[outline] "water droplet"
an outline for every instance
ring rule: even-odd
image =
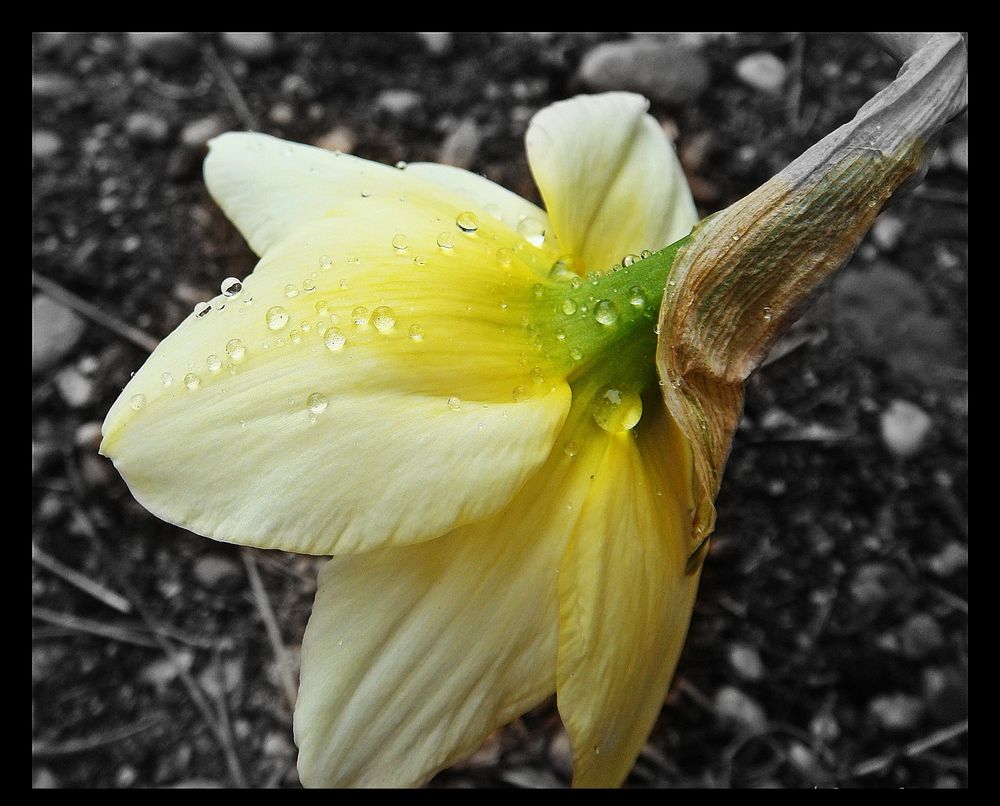
[[[406,251],[409,245],[407,237],[403,234],[396,234],[392,239],[391,244],[396,251],[401,253]]]
[[[732,240],[734,241],[738,241],[741,237],[740,233],[737,232],[732,235]]]
[[[348,282],[346,278],[341,278],[338,284],[340,289],[345,290],[348,286]]]
[[[662,330],[662,329],[659,323],[657,323],[654,327],[653,331],[655,335],[659,336],[661,334]]]
[[[341,350],[346,343],[346,337],[338,328],[332,327],[326,330],[323,335],[324,344],[329,351],[334,352]]]
[[[629,303],[636,308],[644,306],[646,301],[642,290],[639,286],[634,286],[629,289]]]
[[[207,367],[212,374],[216,373],[220,371],[222,367],[222,360],[217,354],[210,354],[206,360]]]
[[[543,224],[536,219],[530,217],[526,217],[519,222],[517,226],[517,232],[529,243],[537,247],[541,247],[544,242],[545,236],[545,229]]]
[[[450,409],[455,411],[460,410],[461,406],[461,401],[458,397],[452,396],[447,399],[447,405]]]
[[[580,361],[583,357],[583,353],[579,349],[574,347],[570,349],[570,357],[575,361]]]
[[[400,170],[404,170],[407,168],[407,164],[405,161],[401,160],[395,163],[395,167]]]
[[[519,402],[524,400],[528,397],[528,393],[526,387],[518,385],[514,388],[512,394],[514,402]]]
[[[199,302],[194,307],[194,315],[199,318],[202,318],[212,311],[212,306],[206,302]]]
[[[576,313],[577,307],[576,303],[571,299],[567,299],[562,302],[561,308],[562,312],[566,315],[571,315]]]
[[[422,326],[418,324],[414,324],[410,326],[408,333],[410,339],[416,342],[422,341],[424,337],[424,330]]]
[[[168,388],[172,385],[173,381],[173,375],[169,372],[163,372],[161,376],[161,382],[164,388]]]
[[[364,198],[370,198],[372,194],[370,190],[366,189],[362,189],[360,193],[361,197]]]
[[[426,264],[426,259],[422,256],[415,256],[414,259],[414,263],[419,266],[422,266]]]
[[[328,405],[328,400],[327,396],[321,393],[312,393],[307,399],[307,405],[310,411],[314,414],[318,414],[324,411]]]
[[[269,308],[265,315],[265,320],[269,329],[275,331],[283,329],[288,324],[289,316],[287,310],[280,306],[274,306]]]
[[[606,386],[595,398],[592,411],[595,422],[604,430],[613,433],[621,432],[632,429],[640,420],[642,413],[642,403],[639,395],[632,391],[620,389],[612,386]]]
[[[357,306],[352,312],[352,320],[354,325],[359,329],[363,329],[367,327],[369,314],[368,309],[363,306]]]
[[[240,419],[239,422],[239,426],[241,429],[245,429],[247,425],[247,423],[245,419]]]
[[[555,332],[555,335],[558,341],[559,339],[560,341],[565,340],[566,336],[566,332],[560,329]]]
[[[618,320],[618,313],[615,304],[609,300],[604,299],[597,302],[594,307],[594,318],[601,324],[607,326],[612,326],[616,324]]]
[[[630,267],[640,260],[640,256],[633,254],[628,254],[622,258],[621,264],[625,269]]]
[[[764,321],[769,322],[772,320],[772,311],[771,307],[764,307],[763,312],[763,317]]]
[[[456,224],[463,232],[470,233],[476,232],[479,228],[480,224],[477,216],[472,211],[466,211],[459,214],[456,219]]]
[[[246,352],[246,348],[244,342],[237,338],[235,338],[228,341],[225,348],[228,355],[233,363],[238,363],[243,360]]]
[[[537,283],[533,285],[533,293],[536,298],[541,298],[544,294],[544,287],[541,283]]]
[[[579,279],[578,275],[570,269],[566,262],[562,260],[557,260],[550,269],[547,277],[554,282],[568,282],[571,284]],[[579,287],[579,285],[575,285],[574,288]]]
[[[315,309],[318,315],[322,316],[327,314],[329,311],[329,306],[327,301],[320,299],[315,304]]]
[[[243,299],[243,303],[248,306],[253,304],[254,300],[253,301],[253,297],[247,297]]]
[[[372,312],[371,323],[379,333],[387,334],[392,331],[396,323],[394,313],[390,307],[386,306],[379,306]]]
[[[487,213],[494,218],[501,221],[503,220],[503,213],[499,205],[492,203],[487,203],[484,208]]]
[[[221,293],[225,296],[229,298],[235,297],[241,293],[243,286],[241,281],[235,277],[229,277],[221,282]]]
[[[436,241],[439,247],[446,249],[452,249],[454,246],[454,240],[452,234],[448,232],[441,232],[437,237]]]
[[[648,250],[642,250],[640,257],[643,259],[647,259],[653,255],[652,251]]]
[[[184,383],[187,389],[191,390],[195,390],[199,388],[201,384],[201,380],[200,376],[192,372],[184,375]]]
[[[307,293],[311,293],[316,290],[316,285],[315,281],[310,278],[306,278],[303,282],[302,286],[304,291]]]
[[[299,293],[297,287],[293,284],[287,284],[284,289],[284,295],[288,298],[292,298],[296,297]]]
[[[578,447],[576,443],[571,441],[566,444],[564,448],[564,452],[568,457],[572,458],[576,456],[578,452]]]
[[[137,411],[144,407],[146,400],[145,395],[141,394],[136,394],[131,397],[130,402],[130,406],[132,409]]]
[[[300,344],[302,340],[302,334],[298,329],[294,329],[289,332],[289,341],[293,344]]]
[[[539,384],[544,383],[545,379],[544,372],[541,367],[534,367],[531,372],[531,376],[534,383]]]
[[[332,257],[328,255],[322,255],[319,259],[319,266],[321,270],[326,270],[330,269],[333,263]]]
[[[512,262],[514,255],[513,251],[506,247],[500,247],[496,253],[496,257],[501,266],[509,266]]]

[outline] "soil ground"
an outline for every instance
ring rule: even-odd
[[[963,787],[967,785],[967,297],[967,117],[949,124],[922,187],[896,198],[853,260],[748,387],[746,410],[718,501],[718,524],[683,656],[664,712],[629,781],[632,787]],[[249,274],[256,259],[207,194],[199,174],[205,136],[252,121],[263,131],[385,162],[454,159],[525,196],[536,197],[523,153],[523,133],[532,112],[584,89],[577,67],[593,46],[628,34],[456,34],[434,41],[407,34],[277,34],[269,46],[241,54],[214,35],[197,35],[185,58],[143,53],[122,34],[33,35],[33,293],[67,291],[158,341],[225,277]],[[96,428],[145,352],[90,316],[54,361],[32,373],[32,783],[36,787],[297,786],[288,702],[260,606],[266,598],[294,662],[315,589],[316,559],[223,546],[164,524],[137,505],[110,464],[96,454]],[[748,34],[696,40],[710,79],[694,101],[654,103],[651,110],[673,133],[703,214],[742,197],[841,122],[894,77],[897,66],[865,39],[848,35]],[[552,702],[496,733],[473,758],[437,776],[432,787],[561,786],[568,782],[568,746]],[[777,56],[788,71],[782,89],[772,94],[747,84],[736,71],[743,58],[761,50]],[[901,412],[899,400],[923,412],[902,422],[906,446],[883,432]],[[91,593],[68,581],[67,567],[102,587]],[[461,123],[472,120],[474,137],[444,143]]]

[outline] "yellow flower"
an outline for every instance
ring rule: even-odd
[[[672,251],[638,260],[689,233],[696,213],[672,147],[638,95],[614,93],[560,102],[536,114],[526,136],[529,161],[548,213],[473,173],[430,163],[393,168],[256,134],[227,134],[214,141],[204,170],[210,191],[262,259],[251,276],[201,307],[159,346],[125,389],[105,420],[103,446],[139,501],[157,516],[210,538],[334,557],[324,568],[304,642],[295,726],[300,776],[306,785],[413,785],[475,750],[488,734],[553,694],[573,744],[576,785],[614,786],[623,782],[659,713],[686,631],[699,575],[685,566],[694,548],[692,450],[663,407],[654,369],[654,328]]]

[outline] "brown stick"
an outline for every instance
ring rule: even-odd
[[[126,615],[132,612],[132,606],[128,600],[79,572],[65,565],[39,548],[36,544],[32,542],[32,557],[33,561],[70,584],[97,599],[108,606]]]

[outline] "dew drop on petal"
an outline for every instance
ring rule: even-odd
[[[293,344],[300,344],[302,340],[302,335],[299,329],[294,329],[289,332],[289,341]]]
[[[194,315],[199,318],[202,318],[212,311],[212,306],[206,302],[199,302],[194,307]]]
[[[414,324],[410,326],[408,333],[410,339],[416,342],[422,341],[424,337],[424,330],[422,326],[418,324]]]
[[[392,238],[391,245],[396,251],[401,253],[406,251],[409,245],[407,237],[402,234],[397,234]]]
[[[571,441],[566,444],[564,448],[564,452],[568,457],[572,458],[576,456],[578,452],[578,447],[576,443]]]
[[[346,337],[338,328],[332,327],[325,330],[323,334],[323,341],[326,348],[332,352],[336,352],[342,349],[346,343]]]
[[[621,265],[622,267],[627,268],[631,267],[635,263],[640,260],[639,256],[634,254],[628,254],[622,258]]]
[[[348,286],[348,282],[346,278],[341,278],[339,281],[339,288],[343,290],[347,288]]]
[[[426,264],[426,260],[425,257],[417,255],[419,256],[414,257],[414,263],[419,266],[422,266]]]
[[[275,331],[283,329],[289,323],[289,315],[286,309],[280,306],[273,306],[266,311],[265,318],[266,324],[270,330]]]
[[[360,193],[361,197],[364,198],[370,198],[372,194],[370,190],[368,189],[362,189]]]
[[[536,298],[541,298],[544,294],[544,287],[541,283],[536,283],[533,287],[533,293]]]
[[[477,216],[472,211],[464,211],[457,216],[456,220],[456,224],[463,232],[470,233],[476,232],[479,228],[480,224]]]
[[[321,270],[326,270],[330,269],[333,263],[332,257],[328,255],[322,255],[319,260],[319,266]]]
[[[526,387],[522,386],[516,386],[512,392],[513,399],[516,403],[524,400],[528,397],[528,393]]]
[[[544,383],[545,379],[544,372],[541,367],[534,367],[531,372],[531,376],[534,383],[539,384]]]
[[[328,405],[328,398],[323,393],[312,393],[307,399],[307,405],[310,411],[314,414],[318,414],[324,411]]]
[[[353,323],[358,329],[362,329],[366,327],[368,323],[369,312],[367,308],[363,306],[357,306],[352,312],[352,319]]]
[[[536,219],[530,217],[526,217],[519,222],[517,226],[518,233],[529,243],[537,247],[541,247],[544,242],[545,236],[545,229],[543,224]]]
[[[284,289],[284,295],[288,298],[293,298],[297,296],[299,292],[297,287],[293,284],[287,284]]]
[[[191,390],[195,390],[199,388],[201,384],[201,380],[200,376],[192,372],[184,375],[184,383],[187,389]]]
[[[592,407],[592,412],[595,422],[604,430],[611,433],[616,433],[632,429],[640,420],[642,413],[642,404],[640,396],[632,391],[609,386],[597,394]]]
[[[605,326],[612,326],[616,324],[618,320],[618,313],[615,305],[612,301],[604,299],[597,302],[594,307],[594,317],[596,321]]]
[[[130,400],[130,407],[134,410],[138,411],[145,406],[146,400],[145,395],[140,393],[132,396]]]
[[[229,277],[221,282],[221,293],[226,297],[231,298],[240,294],[243,287],[242,283],[237,277]]]
[[[513,259],[514,255],[513,251],[506,247],[502,247],[497,250],[496,255],[497,260],[500,265],[505,267],[510,265]]]
[[[450,409],[455,411],[460,410],[461,406],[461,401],[458,397],[452,396],[447,399],[447,405]]]
[[[640,257],[643,259],[647,259],[653,255],[652,251],[648,250],[642,250]]]
[[[437,237],[436,241],[439,247],[446,249],[452,249],[454,246],[454,240],[452,234],[448,232],[441,232]]]
[[[580,361],[583,357],[583,353],[579,349],[574,347],[570,351],[570,357],[575,361]]]
[[[206,364],[208,369],[212,374],[219,372],[222,367],[222,360],[217,354],[211,354],[207,357]]]
[[[239,363],[245,357],[246,349],[244,342],[237,338],[235,338],[228,341],[225,348],[228,355],[233,363]]]
[[[407,164],[405,161],[401,160],[395,163],[395,167],[400,170],[404,170],[407,168]]]
[[[571,315],[577,312],[577,306],[575,302],[571,299],[567,299],[562,302],[561,308],[562,312],[566,315]]]
[[[329,305],[327,301],[320,299],[315,304],[315,309],[317,314],[321,316],[326,315],[329,311]]]
[[[173,381],[173,375],[169,372],[163,372],[161,375],[161,382],[164,388],[168,388],[172,385]]]
[[[385,334],[391,332],[395,326],[396,322],[393,310],[387,306],[379,306],[372,312],[371,323],[378,332]]]
[[[305,279],[302,285],[303,289],[306,293],[310,293],[315,291],[316,285],[315,281],[310,278]]]
[[[642,289],[638,286],[634,286],[629,289],[629,303],[634,307],[640,308],[644,306],[646,301]]]

